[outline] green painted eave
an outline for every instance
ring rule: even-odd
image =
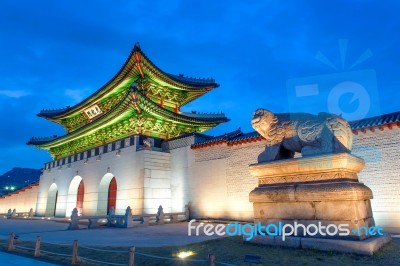
[[[167,122],[169,124],[184,128],[192,128],[194,132],[202,132],[228,120],[226,117],[201,119],[190,117],[170,111],[156,104],[141,93],[139,89],[133,88],[126,91],[125,97],[110,112],[86,125],[70,133],[50,141],[44,143],[36,144],[34,142],[30,143],[42,149],[50,149],[101,131],[103,129],[130,118],[140,116],[147,117],[161,123]],[[104,139],[104,142],[109,142],[109,139]],[[149,132],[152,134],[157,134],[157,132]]]

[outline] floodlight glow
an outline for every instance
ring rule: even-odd
[[[193,251],[182,251],[178,253],[177,256],[178,257],[181,259],[184,259],[195,254]]]

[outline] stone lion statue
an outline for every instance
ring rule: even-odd
[[[295,152],[301,152],[302,157],[322,154],[337,153],[345,152],[350,153],[352,146],[352,132],[348,123],[341,117],[333,114],[325,113],[320,113],[316,115],[305,113],[286,113],[276,114],[264,109],[257,109],[254,113],[252,120],[252,126],[257,132],[267,140],[266,150],[260,154],[258,158],[258,163],[284,159],[293,158]]]

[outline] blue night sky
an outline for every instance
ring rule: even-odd
[[[400,65],[400,21],[398,17],[400,6],[398,1],[361,1],[234,1],[3,1],[0,5],[0,103],[1,135],[0,174],[15,166],[41,168],[50,158],[47,152],[24,144],[33,136],[63,135],[64,131],[60,126],[35,116],[43,108],[57,108],[76,104],[108,81],[121,67],[136,42],[153,62],[166,72],[196,77],[213,77],[221,86],[184,107],[183,111],[218,112],[222,111],[232,120],[206,133],[217,135],[240,128],[245,132],[252,131],[250,121],[253,111],[260,106],[275,112],[304,111],[315,113],[326,111],[339,113],[350,120],[399,111]]]

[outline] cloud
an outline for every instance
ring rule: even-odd
[[[289,107],[287,81],[295,78],[329,74],[333,71],[313,58],[319,50],[335,63],[341,63],[337,39],[349,39],[346,61],[353,62],[369,47],[374,55],[373,59],[366,62],[356,70],[373,68],[377,74],[382,112],[386,113],[400,110],[398,101],[392,100],[400,97],[400,79],[395,78],[400,69],[397,59],[400,55],[398,30],[400,22],[397,18],[398,3],[366,1],[360,10],[358,1],[337,1],[333,4],[305,1],[290,1],[274,4],[270,1],[252,1],[252,5],[239,1],[185,1],[180,0],[156,3],[125,1],[120,5],[111,5],[97,1],[71,1],[75,4],[47,0],[47,3],[6,1],[0,10],[0,24],[8,27],[1,27],[0,72],[1,85],[4,90],[0,90],[0,145],[4,148],[0,161],[7,170],[17,165],[30,164],[40,151],[30,146],[17,154],[12,148],[22,146],[32,136],[61,135],[63,131],[59,125],[34,116],[43,108],[57,108],[78,103],[109,81],[120,69],[136,41],[140,42],[142,49],[157,66],[167,72],[199,77],[213,77],[221,86],[183,107],[185,111],[214,112],[222,111],[233,120],[218,127],[208,133],[218,135],[241,127],[245,132],[253,130],[249,121],[254,110],[260,106],[276,112],[298,111]],[[309,105],[313,112],[319,112],[321,100],[317,99]],[[39,168],[46,159],[36,160],[35,168]],[[22,90],[8,90],[4,88],[22,88]],[[140,16],[135,16],[138,10],[142,11]]]
[[[30,95],[30,92],[29,92],[22,90],[0,90],[0,95],[3,95],[12,98],[19,98],[25,96]]]
[[[77,103],[81,101],[89,95],[92,90],[88,89],[74,89],[76,90],[71,89],[67,89],[66,91],[65,89],[65,95],[69,96],[71,98],[77,102]]]

